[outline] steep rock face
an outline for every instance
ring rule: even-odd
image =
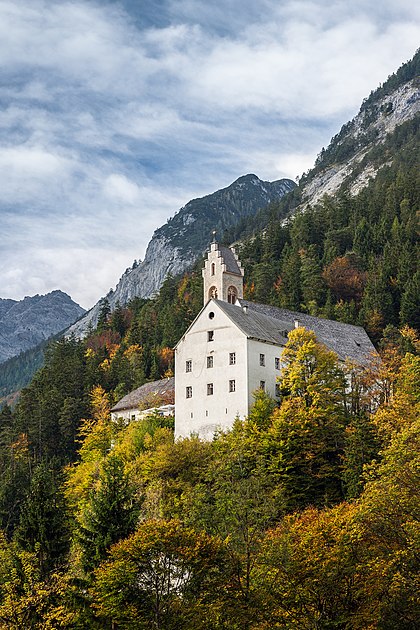
[[[57,290],[45,295],[37,295],[18,301],[7,299],[0,299],[0,363],[24,351],[35,346],[41,341],[63,330],[83,314],[85,310],[77,304],[66,294]]]
[[[327,150],[321,152],[318,163],[303,180],[302,193],[303,207],[319,202],[324,195],[334,195],[343,187],[354,196],[375,177],[379,169],[386,165],[386,161],[381,164],[374,164],[364,159],[373,147],[381,145],[389,135],[400,125],[414,118],[420,111],[420,83],[417,76],[399,86],[382,97],[374,98],[374,95],[363,104],[357,116],[343,127],[339,134],[333,138]]]
[[[150,298],[158,291],[168,274],[177,275],[190,268],[205,251],[212,239],[212,231],[215,230],[219,238],[223,235],[223,231],[235,225],[240,219],[254,214],[261,208],[279,199],[296,186],[292,180],[284,179],[272,182],[262,181],[256,175],[250,174],[241,177],[229,186],[205,197],[191,200],[183,207],[163,226],[156,230],[147,248],[144,260],[137,266],[127,271],[120,280],[115,290],[106,296],[112,310],[117,303],[125,304],[134,297]],[[102,302],[98,302],[82,319],[69,329],[68,333],[83,336],[89,325],[96,325]]]

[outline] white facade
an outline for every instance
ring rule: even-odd
[[[253,401],[253,392],[262,386],[272,398],[276,396],[276,378],[279,373],[279,359],[282,351],[281,347],[249,338],[232,321],[216,301],[210,300],[176,347],[175,356],[175,431],[176,437],[186,437],[192,434],[196,434],[205,439],[211,439],[218,429],[224,430],[231,427],[236,417],[243,419],[248,414]],[[240,305],[233,307],[240,309]]]
[[[142,420],[148,416],[154,414],[164,417],[174,416],[175,407],[172,403],[167,405],[159,406],[146,409],[140,409],[136,406],[116,412],[111,412],[111,420],[115,422],[121,421],[125,424],[129,424],[129,422]]]

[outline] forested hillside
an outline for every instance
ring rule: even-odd
[[[195,629],[348,628],[415,629],[419,613],[417,541],[419,464],[418,434],[420,343],[414,331],[407,327],[389,337],[382,357],[367,370],[345,367],[304,328],[290,332],[280,383],[283,398],[279,407],[261,392],[248,419],[209,443],[195,438],[174,441],[172,421],[155,416],[126,426],[109,421],[111,401],[126,381],[144,380],[146,365],[154,377],[171,369],[171,352],[163,346],[151,352],[144,340],[152,324],[156,343],[170,342],[170,335],[190,313],[177,307],[193,298],[193,280],[184,280],[181,285],[166,286],[173,300],[174,322],[165,333],[157,303],[138,304],[104,323],[84,342],[63,339],[50,348],[45,366],[25,391],[13,415],[7,407],[1,413],[1,511],[0,628],[124,628]],[[351,392],[345,385],[351,373]]]
[[[16,407],[0,410],[0,628],[212,630],[335,629],[348,630],[416,630],[419,617],[419,444],[420,376],[418,236],[416,219],[420,207],[418,117],[401,125],[364,158],[382,164],[375,178],[356,195],[345,189],[285,219],[290,209],[299,207],[301,187],[224,235],[227,243],[236,240],[245,272],[246,298],[366,326],[380,353],[367,368],[342,364],[303,327],[290,332],[280,376],[281,401],[278,405],[259,391],[249,418],[207,443],[193,437],[174,442],[173,420],[156,416],[126,426],[109,420],[111,405],[140,384],[173,374],[173,347],[202,306],[201,262],[183,278],[167,278],[156,299],[136,299],[112,311],[104,299],[97,326],[85,339],[63,338],[48,346],[44,365],[24,390]]]

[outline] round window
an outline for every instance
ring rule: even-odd
[[[213,313],[215,312],[210,312],[209,314],[209,318],[212,319],[213,319],[215,314]]]

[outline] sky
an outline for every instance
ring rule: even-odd
[[[22,299],[25,295],[44,294],[57,288],[67,293],[84,308],[89,308],[115,285],[126,268],[142,257],[153,232],[189,200],[221,189],[248,172],[270,181],[284,177],[295,179],[311,167],[322,147],[356,114],[363,99],[414,54],[420,42],[420,4],[409,0],[192,0],[0,0],[0,298]]]

